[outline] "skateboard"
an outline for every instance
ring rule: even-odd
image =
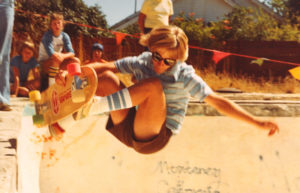
[[[34,103],[35,113],[32,117],[34,126],[35,125],[38,127],[42,127],[53,124],[67,116],[76,112],[82,107],[90,101],[96,92],[98,81],[96,72],[90,67],[84,66],[80,67],[80,64],[76,63],[72,63],[67,65],[68,73],[65,85],[55,84],[51,85],[48,89],[41,93],[38,91],[30,91],[29,96],[30,101]]]

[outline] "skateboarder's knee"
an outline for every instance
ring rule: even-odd
[[[102,73],[98,76],[98,82],[97,95],[104,96],[111,94],[123,88],[124,87],[118,77],[111,71],[106,71]]]
[[[120,81],[118,77],[114,72],[108,70],[106,71],[105,71],[98,76],[99,82],[97,83],[102,84],[114,84],[119,85],[120,83]]]

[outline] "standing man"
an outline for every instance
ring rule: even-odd
[[[140,29],[143,34],[149,33],[152,29],[152,28],[157,27],[168,26],[169,24],[171,15],[173,15],[173,5],[171,0],[144,0],[139,16],[138,22],[139,26]]]
[[[10,111],[12,110],[10,106],[10,93],[9,76],[10,54],[12,40],[12,36],[14,17],[14,1],[12,0],[1,0],[0,3],[0,111]]]

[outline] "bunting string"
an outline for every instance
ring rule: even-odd
[[[214,62],[216,64],[226,57],[231,56],[235,56],[253,59],[252,63],[256,63],[260,65],[264,62],[262,61],[268,61],[276,63],[286,64],[288,65],[299,66],[299,67],[294,68],[289,70],[289,71],[295,78],[300,80],[300,65],[299,63],[290,62],[278,60],[259,57],[240,54],[235,53],[225,52],[217,50],[204,48],[196,46],[189,45],[189,48],[211,52],[213,53],[213,55],[212,59]],[[66,21],[66,23],[67,23],[80,26],[98,30],[101,31],[105,31],[114,34],[116,39],[116,45],[120,45],[123,39],[127,36],[129,36],[135,38],[140,38],[140,36],[128,34],[110,30],[105,29],[98,27],[85,24],[77,23],[70,21]],[[50,16],[47,16],[40,14],[30,12],[18,9],[15,9],[16,11],[32,15],[36,17],[48,18]]]

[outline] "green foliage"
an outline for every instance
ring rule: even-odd
[[[264,0],[263,3],[265,3],[267,6],[272,8],[276,14],[281,15],[279,16],[285,17],[289,14],[288,11],[286,4],[287,6],[287,0]]]
[[[284,1],[286,6],[290,11],[292,13],[297,16],[300,16],[300,1],[298,0],[282,0],[280,1]],[[276,0],[278,1],[280,0]]]
[[[15,3],[16,10],[15,14],[15,18],[14,31],[18,33],[25,33],[30,34],[31,38],[36,42],[39,42],[41,38],[45,31],[49,30],[49,19],[46,17],[42,17],[39,15],[48,16],[54,12],[59,12],[63,13],[65,20],[70,22],[93,26],[104,29],[104,31],[99,30],[77,25],[66,23],[64,31],[67,32],[72,37],[80,35],[78,34],[87,35],[92,37],[107,34],[106,30],[108,26],[105,17],[101,11],[101,7],[97,6],[88,7],[82,0],[41,0],[37,1],[31,0],[16,0]]]
[[[287,19],[278,20],[274,15],[270,15],[261,10],[253,10],[249,8],[236,7],[220,21],[205,24],[203,20],[198,18],[194,18],[194,14],[192,13],[187,16],[183,13],[182,13],[172,21],[172,24],[179,26],[185,31],[189,39],[197,41],[203,46],[208,47],[217,47],[226,44],[226,41],[246,40],[255,41],[300,41],[300,33],[298,30],[298,25],[293,24]]]
[[[206,46],[210,45],[213,41],[212,33],[211,32],[212,28],[208,26],[205,26],[203,19],[196,18],[194,17],[194,13],[190,13],[187,17],[183,12],[181,12],[178,17],[175,18],[172,22],[173,25],[176,25],[184,30],[188,37],[190,41],[199,41],[202,45]]]
[[[300,1],[298,0],[264,0],[263,2],[270,7],[279,15],[282,17],[285,23],[288,21],[290,24],[294,25],[298,25],[300,22]]]
[[[123,29],[119,30],[120,32],[125,33],[131,34],[134,35],[139,35],[141,32],[137,23],[130,25]]]

